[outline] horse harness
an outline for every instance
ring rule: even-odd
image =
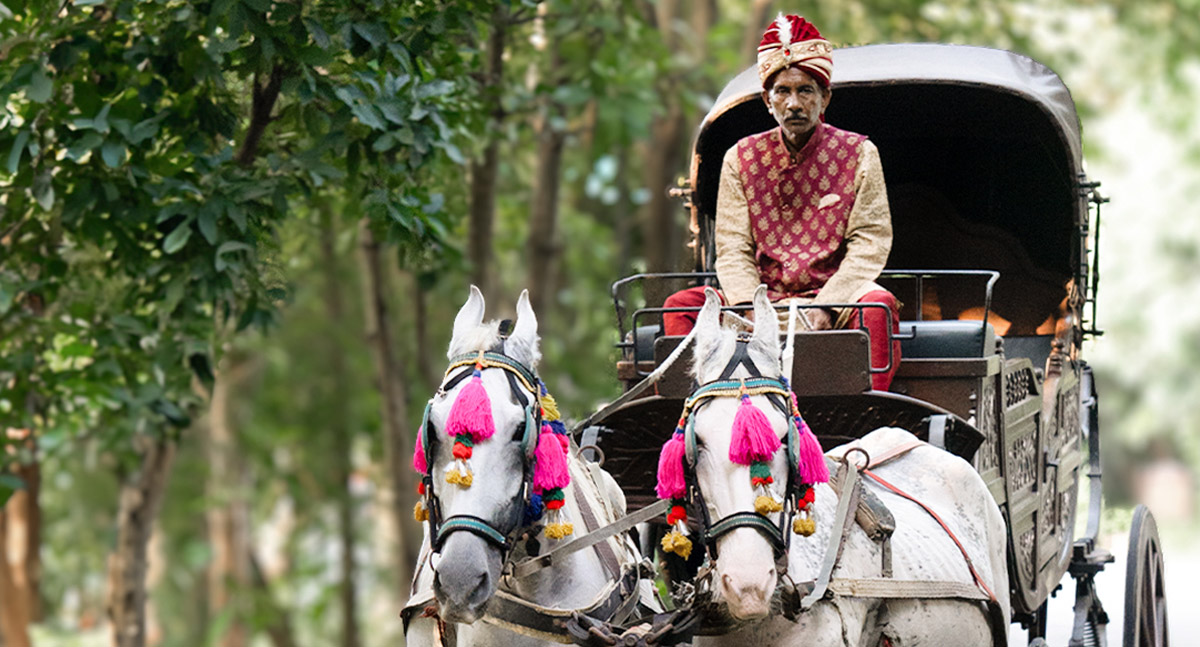
[[[609,583],[587,608],[563,610],[540,606],[502,589],[497,589],[483,619],[514,632],[542,639],[563,642],[564,627],[575,613],[601,622],[621,623],[633,616],[638,609],[638,583],[647,567],[644,563],[624,567],[607,540],[639,522],[627,517],[602,528],[592,504],[578,485],[571,489],[587,533],[541,556],[529,527],[524,522],[525,508],[530,499],[536,449],[542,418],[540,402],[541,382],[535,373],[518,361],[504,354],[500,344],[488,351],[465,354],[453,357],[435,397],[426,406],[418,433],[428,460],[426,473],[422,477],[428,505],[431,545],[419,562],[413,579],[414,589],[422,571],[450,534],[457,532],[470,532],[499,547],[504,565],[502,579],[527,577],[571,553],[590,547],[595,551]],[[481,370],[498,369],[504,371],[513,401],[525,410],[525,421],[511,436],[515,441],[519,436],[524,460],[519,505],[511,506],[512,512],[500,522],[463,514],[443,518],[440,502],[434,489],[433,466],[439,440],[437,430],[430,426],[430,413],[435,399],[443,396],[472,374],[476,366]],[[455,645],[456,631],[438,618],[431,591],[418,597],[415,591],[401,613],[405,629],[418,611],[425,617],[434,617],[438,624],[438,633],[443,645]],[[529,557],[515,564],[510,557],[523,538]]]

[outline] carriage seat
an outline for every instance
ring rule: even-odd
[[[983,357],[991,354],[995,347],[995,331],[990,323],[984,328],[979,321],[959,320],[924,320],[922,321],[899,321],[899,335],[902,358],[970,358]]]

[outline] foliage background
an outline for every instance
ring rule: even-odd
[[[393,529],[388,526],[387,439],[363,259],[365,231],[383,244],[392,335],[409,415],[433,388],[452,317],[472,280],[486,279],[490,314],[508,317],[522,287],[539,284],[545,377],[566,411],[581,416],[617,394],[608,283],[631,270],[687,265],[683,209],[656,205],[665,184],[684,174],[691,133],[725,81],[751,62],[747,38],[777,9],[804,13],[834,42],[944,41],[1015,49],[1047,63],[1063,76],[1080,108],[1089,172],[1114,199],[1104,210],[1100,244],[1102,275],[1097,323],[1107,334],[1089,343],[1087,358],[1097,367],[1114,506],[1152,496],[1141,464],[1197,464],[1200,390],[1199,219],[1200,130],[1191,115],[1200,70],[1195,2],[1091,2],[930,0],[779,2],[587,0],[423,0],[397,3],[221,1],[0,4],[0,188],[0,429],[31,429],[37,448],[10,433],[5,451],[18,460],[40,460],[42,521],[39,644],[104,643],[106,559],[117,540],[118,497],[139,459],[139,437],[166,438],[179,446],[150,546],[151,643],[166,645],[228,644],[236,626],[259,642],[282,614],[301,644],[351,644],[338,610],[344,603],[342,546],[352,546],[362,645],[399,641]],[[246,510],[249,538],[270,586],[233,581],[228,605],[212,605],[210,512],[234,502]],[[224,418],[236,435],[236,482],[215,490],[209,453],[213,376],[243,371]],[[497,149],[493,256],[482,268],[470,252],[470,168]],[[535,220],[549,136],[561,145],[554,219]],[[1184,467],[1182,501],[1168,523],[1185,542],[1194,510],[1194,475]],[[507,22],[502,71],[489,79],[486,48],[500,18]],[[256,123],[253,105],[280,76],[271,119]],[[257,127],[264,136],[245,159],[247,135]],[[357,543],[344,543],[344,510]]]

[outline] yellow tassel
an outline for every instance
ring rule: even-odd
[[[793,522],[793,532],[799,535],[807,537],[813,535],[816,529],[815,520],[811,518],[795,518]]]
[[[446,479],[446,483],[455,484],[465,488],[471,487],[473,480],[473,475],[470,471],[462,472],[456,470],[447,472]]]
[[[428,512],[421,501],[418,501],[415,505],[413,511],[414,519],[418,522],[424,522],[428,520]]]
[[[561,419],[561,415],[558,409],[556,401],[553,396],[548,393],[541,397],[540,401],[544,414],[544,421],[553,421]]]
[[[771,496],[767,495],[759,495],[755,501],[755,510],[758,514],[763,515],[782,511],[782,505]]]
[[[677,554],[684,559],[688,559],[691,553],[693,546],[691,541],[685,536],[677,530],[672,530],[663,537],[661,545],[664,552]]]
[[[547,524],[544,528],[544,535],[549,539],[560,539],[573,534],[573,523],[565,522]]]

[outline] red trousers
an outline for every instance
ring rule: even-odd
[[[668,297],[662,305],[666,308],[688,307],[696,310],[683,312],[663,312],[664,334],[671,336],[687,335],[694,327],[699,310],[705,302],[704,287],[699,286],[677,292]],[[870,336],[870,361],[872,368],[882,368],[888,364],[887,317],[884,310],[877,308],[865,308],[861,311],[863,322],[859,321],[859,310],[854,310],[846,325],[848,329],[864,327]],[[899,313],[899,303],[891,293],[885,290],[879,290],[866,293],[857,303],[877,303],[889,306],[891,315],[891,330],[894,336],[898,331]],[[893,338],[892,347],[893,355],[890,369],[885,372],[871,373],[872,389],[885,391],[889,388],[900,361],[900,343]]]

